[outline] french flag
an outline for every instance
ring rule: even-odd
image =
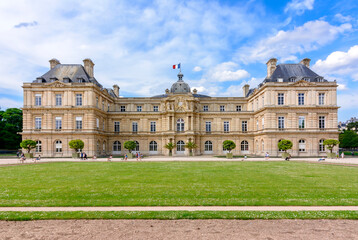
[[[173,69],[180,69],[181,68],[180,64],[181,65],[180,63],[176,65],[173,65]]]

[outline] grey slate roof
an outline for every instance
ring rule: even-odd
[[[164,98],[170,96],[167,94],[162,94],[160,95],[156,95],[151,98]],[[199,94],[193,94],[194,97],[202,98],[203,97],[210,97],[210,96]]]
[[[302,64],[279,64],[273,73],[270,78],[266,78],[264,82],[277,82],[278,77],[279,78],[283,78],[283,82],[293,82],[301,80],[305,78],[307,80],[305,81],[314,82],[318,82],[319,79],[323,79],[324,78],[320,76],[314,72],[309,68]]]

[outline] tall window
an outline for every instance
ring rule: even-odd
[[[299,141],[299,152],[305,152],[306,150],[306,145],[305,140],[301,139]]]
[[[55,117],[55,129],[58,130],[62,129],[62,117]]]
[[[35,94],[35,106],[41,106],[42,102],[42,98],[41,100],[42,97],[41,94]]]
[[[229,132],[229,121],[224,121],[224,132]]]
[[[150,123],[150,131],[152,132],[156,132],[156,121],[155,123],[154,121]]]
[[[220,111],[223,112],[225,111],[225,106],[223,105],[220,106]]]
[[[137,112],[142,112],[142,106],[137,106]]]
[[[96,127],[98,131],[99,128],[99,118],[96,118]]]
[[[278,127],[279,129],[283,129],[285,127],[284,124],[284,117],[278,117]]]
[[[99,99],[100,98],[96,97],[96,106],[98,109],[99,105]]]
[[[262,140],[262,151],[263,153],[265,148],[264,145],[264,140]]]
[[[102,101],[102,109],[104,112],[105,103],[106,102]]]
[[[321,152],[325,152],[325,147],[323,143],[324,143],[324,139],[320,139],[319,142],[319,151]]]
[[[319,105],[324,105],[325,94],[323,93],[319,93],[319,99],[318,97],[319,102]]]
[[[154,112],[158,112],[159,111],[159,107],[157,106],[153,106],[153,110]]]
[[[138,123],[136,122],[132,122],[132,132],[136,133],[137,131],[138,133]]]
[[[242,121],[242,132],[247,132],[247,121]]]
[[[62,141],[58,140],[56,140],[55,143],[55,152],[60,153],[58,152],[62,152]]]
[[[76,129],[82,129],[82,117],[76,117]]]
[[[212,152],[213,150],[213,146],[211,141],[206,141],[204,144],[204,151],[207,152]]]
[[[262,120],[262,129],[264,129],[264,127],[265,121],[263,120],[265,120],[264,117],[260,120]]]
[[[259,120],[257,120],[256,123],[256,130],[259,130]]]
[[[157,150],[157,142],[155,141],[151,141],[149,144],[149,151],[156,152]]]
[[[139,151],[140,150],[140,146],[138,141],[135,141],[136,145],[136,147],[135,151]]]
[[[183,152],[185,149],[184,145],[185,147],[185,145],[183,141],[181,140],[177,142],[177,152]]]
[[[206,112],[208,112],[208,105],[204,105],[203,107],[203,111]]]
[[[299,116],[299,124],[298,122],[299,129],[304,129],[305,127],[305,117],[303,116]]]
[[[121,150],[121,142],[119,141],[114,141],[113,146],[113,151],[116,152],[120,152]]]
[[[120,122],[116,121],[114,123],[114,130],[116,133],[120,132]]]
[[[298,93],[298,105],[304,105],[304,93]]]
[[[42,145],[41,141],[37,140],[39,141],[36,141],[36,145],[35,152],[38,153],[42,152]]]
[[[241,105],[237,105],[236,107],[236,111],[242,111],[242,109]]]
[[[55,100],[56,106],[62,106],[62,95],[60,94],[56,94],[55,96]]]
[[[241,151],[248,151],[249,150],[249,146],[247,141],[245,140],[244,139],[241,143]]]
[[[206,127],[206,132],[211,132],[211,122],[209,121],[207,121],[205,125]]]
[[[278,93],[278,105],[284,105],[284,93]]]
[[[182,119],[178,119],[177,122],[177,131],[184,131],[184,120]]]
[[[319,127],[320,129],[324,129],[325,127],[325,116],[319,116]]]
[[[76,106],[82,106],[82,94],[76,94]]]
[[[125,112],[126,110],[126,106],[120,106],[120,110],[121,112]]]
[[[35,129],[41,129],[41,119],[42,121],[41,117],[36,117],[35,120]]]

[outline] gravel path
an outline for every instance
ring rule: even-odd
[[[350,220],[43,220],[41,221],[29,221],[25,222],[7,221],[0,221],[0,239],[22,240],[27,239],[59,239],[63,240],[72,239],[84,240],[93,239],[124,239],[128,240],[137,239],[168,239],[172,240],[195,239],[204,239],[208,240],[215,239],[238,239],[273,240],[290,239],[319,240],[317,239],[333,240],[348,239],[353,240],[358,239],[358,221]]]

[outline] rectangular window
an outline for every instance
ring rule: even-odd
[[[262,106],[263,108],[265,104],[264,100],[264,96],[262,96]]]
[[[259,120],[257,120],[256,123],[256,130],[259,130]]]
[[[55,97],[56,106],[62,106],[62,95],[60,94],[56,94]]]
[[[137,106],[137,112],[142,112],[142,106]]]
[[[211,122],[209,121],[207,121],[205,125],[206,127],[206,132],[211,132]]]
[[[203,107],[203,111],[206,112],[208,112],[208,105],[204,105]]]
[[[242,132],[247,132],[247,121],[242,121]]]
[[[114,130],[116,133],[120,132],[120,122],[116,121],[115,123],[114,121]]]
[[[278,93],[278,105],[284,105],[284,94],[282,93]]]
[[[99,100],[97,96],[96,98],[96,106],[98,109],[99,105]]]
[[[103,119],[102,126],[102,130],[105,131],[105,121]]]
[[[55,129],[58,130],[62,129],[62,118],[60,117],[55,117]]]
[[[153,110],[154,112],[158,112],[159,111],[159,107],[157,106],[153,106]]]
[[[242,111],[242,109],[241,105],[237,105],[236,107],[236,111],[239,111],[237,112]]]
[[[125,112],[126,110],[126,106],[120,106],[120,110],[121,112]]]
[[[76,94],[76,106],[82,106],[82,94]]]
[[[82,129],[82,117],[76,117],[76,129]]]
[[[102,103],[102,110],[104,111],[105,102],[103,100]]]
[[[223,105],[220,106],[220,111],[223,112],[225,111],[225,106]]]
[[[262,118],[262,129],[264,129],[264,122],[265,124],[264,118]]]
[[[320,129],[324,129],[325,127],[325,116],[319,116],[319,127]]]
[[[319,93],[319,105],[324,105],[325,94],[323,93]]]
[[[298,93],[298,105],[304,105],[304,93]]]
[[[299,124],[299,129],[304,129],[305,127],[305,117],[303,116],[299,116],[299,121],[298,126]]]
[[[99,118],[96,118],[96,128],[99,129]]]
[[[228,121],[224,121],[224,132],[229,132],[229,122]]]
[[[156,122],[151,122],[150,125],[150,131],[152,132],[156,132]]]
[[[42,102],[42,98],[41,100],[42,97],[41,94],[35,94],[35,106],[41,106]]]
[[[35,120],[35,129],[41,129],[41,119],[42,121],[41,117],[36,117]]]
[[[280,129],[284,129],[285,125],[284,127],[285,124],[284,123],[284,117],[278,117],[278,128]]]
[[[136,132],[134,133],[138,132],[138,123],[136,122],[132,122],[132,132]]]

